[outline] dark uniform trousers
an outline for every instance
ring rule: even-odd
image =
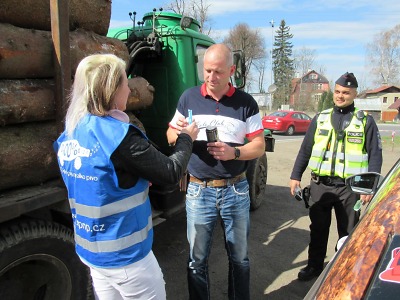
[[[308,266],[322,270],[327,250],[327,246],[331,222],[332,208],[334,208],[337,222],[337,227],[339,239],[349,234],[352,230],[359,220],[360,212],[356,212],[353,208],[359,196],[353,193],[350,188],[344,185],[344,180],[342,184],[332,184],[320,182],[318,183],[311,181],[310,188],[310,203],[309,216],[311,221],[310,230],[310,237]]]

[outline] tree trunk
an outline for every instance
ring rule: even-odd
[[[43,31],[20,28],[7,24],[0,23],[0,61],[0,79],[7,79],[34,78],[54,78],[53,47],[51,33],[50,31]],[[89,55],[97,53],[113,53],[127,62],[129,59],[129,53],[124,43],[117,39],[104,37],[94,33],[80,29],[70,33],[71,65],[71,73],[74,74],[77,66],[82,59]]]
[[[54,80],[41,80],[27,79],[25,80],[0,80],[0,126],[11,124],[27,122],[51,120],[55,118],[54,85]]]
[[[9,23],[19,27],[50,31],[51,30],[50,5],[50,0],[26,0],[22,1],[8,0],[0,0],[0,23]],[[70,30],[74,30],[80,28],[102,35],[106,35],[109,27],[111,12],[111,0],[69,0],[69,8]],[[128,19],[128,11],[127,13],[127,21]]]
[[[39,123],[30,123],[5,127],[0,127],[0,186],[0,190],[9,189],[15,187],[27,185],[36,185],[58,176],[59,172],[57,165],[56,156],[52,145],[57,137],[57,131],[55,122],[43,122]]]
[[[127,110],[131,111],[148,108],[153,102],[155,89],[152,85],[150,85],[148,81],[142,77],[136,77],[128,79],[128,84],[131,90],[131,93],[128,99],[127,106]]]

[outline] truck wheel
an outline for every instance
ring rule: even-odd
[[[246,172],[247,179],[249,184],[250,200],[250,210],[255,210],[259,208],[264,198],[266,186],[268,169],[267,162],[267,158],[265,154],[260,157],[249,162],[249,165]]]
[[[92,290],[91,279],[88,269],[80,260],[75,252],[73,234],[71,230],[59,224],[38,220],[20,220],[1,226],[0,231],[0,299],[11,299],[15,300],[30,299],[92,299]]]

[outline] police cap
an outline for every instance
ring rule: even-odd
[[[345,87],[356,88],[358,87],[358,83],[356,78],[353,73],[350,73],[346,72],[346,73],[339,77],[335,83],[341,86]]]

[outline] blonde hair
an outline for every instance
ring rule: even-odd
[[[67,135],[71,135],[77,125],[85,115],[89,113],[98,116],[104,116],[111,109],[112,101],[116,91],[121,84],[123,79],[123,74],[125,71],[125,61],[112,54],[96,54],[85,57],[79,64],[76,71],[74,81],[71,92],[69,96],[69,100],[70,104],[66,116],[66,131]]]

